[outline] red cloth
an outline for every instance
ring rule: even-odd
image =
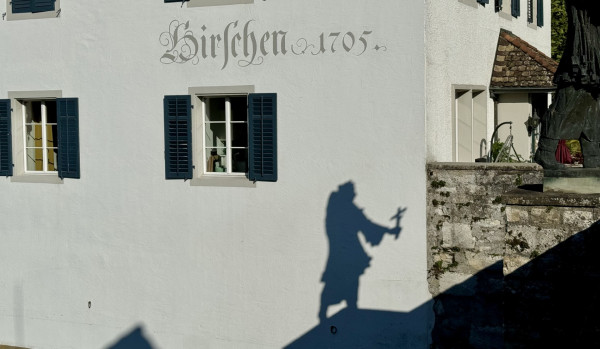
[[[560,163],[566,164],[570,164],[573,162],[571,156],[570,151],[566,144],[566,140],[562,139],[561,139],[558,144],[557,149],[555,155],[556,160]]]

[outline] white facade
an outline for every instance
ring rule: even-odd
[[[14,176],[0,179],[2,230],[0,281],[0,344],[34,348],[109,348],[139,327],[152,348],[283,348],[318,324],[322,276],[328,256],[328,240],[324,230],[328,197],[341,185],[352,180],[357,194],[354,202],[375,223],[393,228],[398,207],[406,208],[398,240],[388,233],[377,247],[361,242],[373,260],[360,279],[357,307],[408,315],[410,325],[398,332],[404,347],[427,347],[429,309],[410,315],[429,300],[426,277],[425,192],[425,4],[419,2],[358,0],[350,7],[345,0],[261,1],[223,6],[204,6],[201,0],[186,4],[158,1],[106,1],[92,2],[61,0],[50,18],[22,19],[10,13],[0,23],[0,99],[11,98],[13,143]],[[240,86],[259,92],[278,93],[278,181],[252,183],[242,178],[243,185],[196,180],[165,180],[163,98],[167,95],[184,95],[215,87],[229,91]],[[59,96],[78,98],[81,179],[59,179],[55,173],[33,174],[24,172],[23,127],[20,105],[30,95],[41,99]],[[174,48],[160,34],[173,35],[171,25],[186,25],[200,50],[180,46],[170,63],[164,55]],[[447,89],[428,88],[429,99],[443,98],[448,107],[451,82],[483,84],[481,76],[457,79],[436,77]],[[427,80],[430,84],[443,63],[452,65],[455,60],[438,61],[430,48]],[[427,35],[428,44],[443,52],[451,49],[438,37]],[[430,4],[427,16],[428,29],[440,10]],[[451,6],[453,12],[478,11],[457,2]],[[9,12],[10,1],[1,1],[0,13]],[[221,42],[211,49],[211,35],[220,35]],[[286,38],[274,47],[273,32]],[[448,110],[432,106],[431,112],[443,113]],[[429,130],[427,137],[446,138]],[[196,163],[196,172],[204,160],[199,156]]]
[[[393,0],[356,0],[351,7],[343,0],[193,0],[188,3],[153,1],[56,1],[54,10],[33,14],[13,13],[10,0],[0,1],[0,13],[7,14],[0,23],[0,99],[11,99],[13,175],[0,179],[2,230],[0,281],[0,344],[32,348],[123,348],[122,340],[143,340],[155,348],[278,348],[310,342],[315,329],[327,328],[320,335],[340,347],[347,335],[369,325],[346,318],[335,324],[319,320],[323,274],[333,246],[326,233],[326,220],[335,208],[327,201],[351,180],[357,196],[348,215],[349,223],[364,215],[375,225],[394,228],[399,207],[404,209],[399,238],[387,233],[375,243],[351,225],[349,233],[372,260],[359,279],[357,309],[394,318],[393,340],[376,331],[363,336],[374,343],[407,348],[427,348],[432,311],[427,283],[425,201],[425,160],[456,161],[456,94],[468,93],[485,122],[476,124],[490,136],[493,126],[493,107],[488,88],[499,28],[509,29],[547,54],[550,50],[549,1],[544,1],[546,25],[541,28],[527,24],[525,13],[517,19],[471,0],[410,2]],[[277,93],[277,182],[250,182],[242,175],[206,174],[203,117],[204,99],[220,94],[234,97],[251,93]],[[60,179],[50,166],[45,173],[29,173],[27,102],[51,102],[60,97],[78,98],[80,177]],[[194,179],[165,180],[165,129],[163,99],[170,95],[188,95],[192,101]],[[344,314],[344,302],[328,307],[329,320],[335,321]],[[40,137],[50,143],[52,114],[43,116],[50,126]]]
[[[517,18],[511,16],[511,0],[503,0],[503,11],[496,12],[493,0],[484,6],[473,0],[458,0],[456,1],[428,1],[426,13],[426,69],[427,159],[431,161],[468,161],[459,158],[457,149],[461,139],[458,135],[458,125],[456,111],[456,92],[472,90],[478,92],[483,91],[486,97],[487,106],[480,118],[487,121],[486,139],[488,144],[494,128],[494,103],[489,94],[489,87],[500,29],[502,28],[510,31],[549,56],[551,51],[550,32],[550,0],[543,0],[544,25],[538,28],[536,19],[533,23],[528,23],[527,14],[527,0],[520,0],[521,15]],[[514,127],[525,128],[520,121],[515,120]],[[473,156],[469,161],[480,156]],[[533,1],[535,7],[538,1]],[[477,148],[473,153],[479,152]]]

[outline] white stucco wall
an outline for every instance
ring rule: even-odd
[[[320,279],[329,253],[324,223],[328,196],[346,181],[354,181],[357,195],[355,202],[375,223],[393,226],[391,218],[399,206],[406,208],[399,240],[387,235],[379,246],[370,249],[371,265],[360,279],[359,308],[409,312],[427,302],[425,211],[425,91],[424,4],[385,0],[378,1],[356,0],[351,7],[343,0],[257,1],[253,4],[194,8],[157,1],[118,1],[85,2],[62,0],[60,18],[0,22],[0,98],[7,98],[9,91],[61,90],[64,97],[79,97],[81,154],[81,179],[65,179],[63,184],[19,183],[0,177],[0,212],[3,224],[0,255],[0,344],[45,348],[106,348],[139,325],[155,348],[282,348],[316,325],[322,286]],[[279,182],[257,183],[255,188],[197,187],[183,181],[164,179],[163,95],[187,94],[189,87],[254,85],[256,92],[278,93]],[[173,20],[187,22],[196,36],[222,33],[227,24],[239,20],[238,29],[250,19],[257,35],[277,30],[287,31],[288,44],[302,46],[301,37],[317,46],[320,34],[354,32],[357,41],[363,31],[370,31],[367,50],[346,52],[342,45],[321,55],[268,54],[262,64],[243,67],[233,57],[223,69],[223,56],[163,65],[160,60],[166,49],[158,40]],[[446,124],[450,82],[482,83],[483,78],[468,69],[445,69],[466,55],[455,53],[461,45],[445,43],[442,33],[457,30],[468,34],[464,21],[433,27],[440,15],[456,15],[475,10],[459,5],[428,8],[429,44],[428,82],[448,88],[428,88],[431,113],[441,120],[431,120],[427,140],[437,137],[443,142],[431,149],[432,155],[449,140],[441,131]],[[403,334],[407,347],[425,347],[428,336],[427,318],[418,316],[411,331]],[[479,39],[477,43],[492,49],[496,42]],[[6,12],[6,3],[1,1],[0,13]]]
[[[480,87],[489,87],[499,32],[503,28],[512,32],[549,56],[551,47],[550,36],[550,0],[544,1],[544,26],[540,27],[527,24],[527,8],[525,0],[521,0],[521,16],[517,18],[494,12],[494,0],[484,7],[471,0],[452,0],[448,1],[428,0],[426,4],[426,67],[427,159],[431,161],[454,161],[452,132],[453,128],[453,102],[452,89],[453,85]],[[488,117],[488,140],[493,130],[494,112],[493,103],[488,91],[487,113]],[[509,1],[505,1],[505,5],[510,9]]]

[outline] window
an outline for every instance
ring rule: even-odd
[[[187,3],[187,7],[195,7],[216,6],[228,5],[243,4],[250,4],[254,3],[254,0],[164,0],[165,3],[173,3],[171,2],[180,3]]]
[[[542,27],[544,23],[543,16],[543,0],[527,0],[527,21],[534,29],[537,24],[538,27]]]
[[[55,100],[29,100],[23,102],[23,110],[25,162],[25,173],[36,172],[46,173],[51,172],[57,172],[58,142],[55,141],[57,136],[57,113]]]
[[[248,146],[247,101],[247,96],[238,96],[234,95],[223,97],[198,97],[202,106],[201,118],[203,117],[202,127],[203,141],[203,148],[205,157],[203,173],[207,174],[222,173],[232,174],[237,173],[245,174],[247,172]]]
[[[276,125],[277,103],[276,93],[244,93],[243,90],[254,90],[249,86],[190,88],[190,95],[165,96],[164,101],[165,135],[165,170],[167,179],[195,179],[193,184],[204,185],[241,185],[241,181],[277,181]]]
[[[537,0],[537,6],[536,10],[537,14],[537,25],[538,27],[542,27],[544,24],[543,4],[544,0]]]
[[[464,162],[471,162],[478,158],[486,155],[488,147],[486,139],[487,131],[487,99],[484,88],[478,89],[460,86],[454,88],[454,157],[455,161]]]
[[[520,1],[522,0],[512,0],[511,3],[511,15],[516,18],[518,18],[520,15]]]
[[[501,12],[503,9],[502,0],[495,0],[495,11],[497,12]]]
[[[80,178],[79,151],[79,111],[77,98],[60,98],[61,91],[39,91],[35,92],[9,92],[9,99],[0,100],[0,175],[13,176],[14,170],[15,181],[49,181],[39,179],[41,175],[49,175],[55,178]]]
[[[44,18],[56,18],[60,12],[60,0],[7,0],[7,20],[35,19]]]

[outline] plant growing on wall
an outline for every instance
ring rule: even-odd
[[[568,23],[568,18],[565,6],[564,0],[551,0],[551,34],[552,58],[560,62],[565,46]]]

